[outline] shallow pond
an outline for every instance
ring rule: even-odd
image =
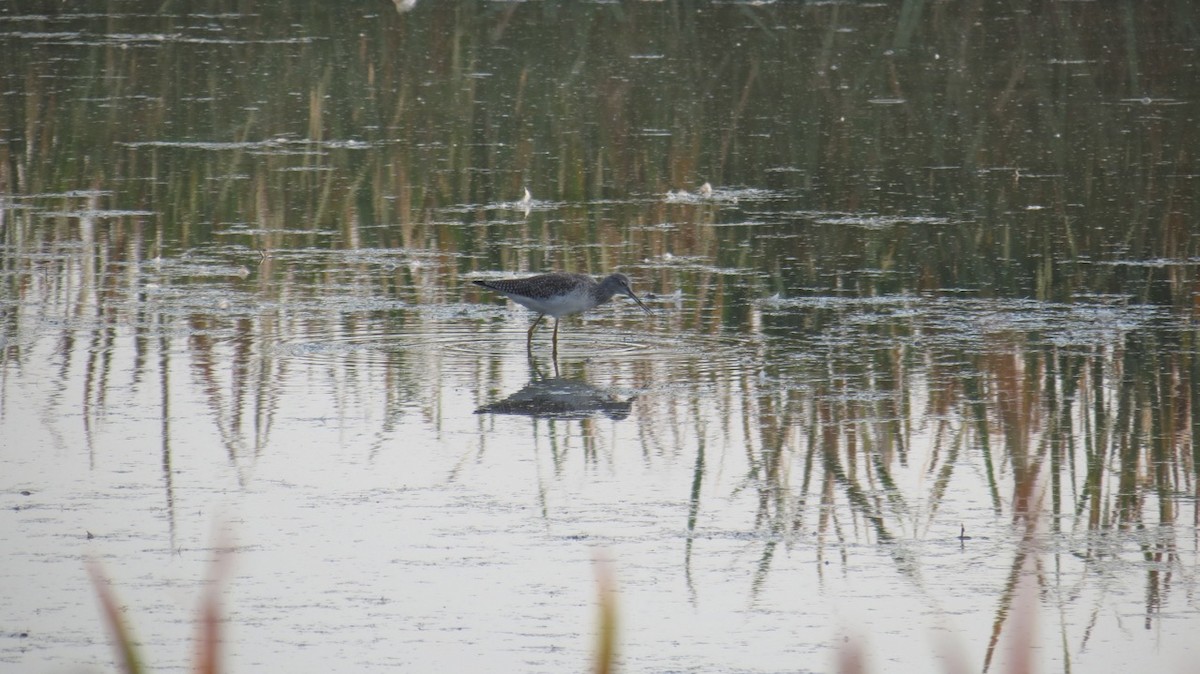
[[[1196,661],[1200,359],[1197,9],[1178,3],[1140,3],[1120,12],[1090,2],[975,8],[946,4],[392,2],[345,7],[103,4],[75,11],[21,2],[0,9],[0,234],[0,546],[0,666],[39,673],[120,669],[94,583],[111,588],[152,672],[190,669],[203,596],[219,597],[223,667],[228,671],[585,671],[597,651],[598,573],[614,574],[619,669],[634,672],[731,671],[868,671],[1177,671]],[[558,270],[627,274],[650,313],[623,297],[561,322],[557,359],[545,323],[525,348],[532,313],[470,282]]]

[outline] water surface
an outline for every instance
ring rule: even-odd
[[[1194,658],[1200,374],[1197,352],[1197,18],[1189,4],[1142,2],[1119,11],[1093,2],[985,8],[847,3],[430,3],[344,7],[97,4],[73,10],[18,3],[0,9],[0,261],[0,544],[0,664],[20,672],[111,671],[117,667],[85,563],[100,562],[154,671],[188,669],[202,594],[221,596],[226,669],[566,672],[587,669],[596,643],[595,559],[611,559],[618,584],[619,660],[624,671],[833,671],[846,650],[864,656],[868,671],[1006,671],[1027,652],[1036,671],[1183,670]],[[562,323],[557,361],[545,326],[526,352],[530,313],[470,283],[474,279],[557,270],[628,274],[653,314],[622,298]]]

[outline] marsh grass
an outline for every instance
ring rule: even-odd
[[[200,597],[200,604],[197,610],[195,649],[191,671],[195,674],[217,674],[220,670],[221,625],[223,621],[220,603],[220,592],[228,567],[228,555],[220,551],[227,548],[221,547],[210,567],[209,580]],[[87,569],[101,606],[102,615],[112,637],[121,671],[127,674],[142,674],[147,671],[134,632],[124,614],[111,580],[98,561],[92,559],[87,562]]]
[[[616,646],[618,622],[615,581],[611,560],[604,556],[598,554],[595,563],[595,569],[598,598],[598,620],[593,671],[597,674],[610,674],[616,671]]]
[[[598,552],[594,566],[595,570],[598,612],[592,672],[596,674],[614,674],[617,670],[618,609],[616,584],[612,560]],[[210,582],[201,595],[197,619],[195,649],[191,671],[195,674],[218,674],[220,667],[222,619],[219,592],[226,565],[224,554],[214,559]],[[97,561],[89,560],[87,569],[101,606],[102,616],[110,631],[121,671],[127,674],[142,674],[146,671],[134,633],[125,617],[111,580]],[[1011,641],[1008,674],[1028,674],[1034,671],[1030,657],[1035,644],[1036,594],[1030,574],[1036,564],[1027,557],[1016,585],[1011,625]],[[866,647],[861,639],[845,637],[835,655],[836,671],[840,674],[866,674],[871,671]],[[946,664],[943,670],[948,674],[973,672],[955,648],[945,648],[942,659]],[[983,671],[988,671],[993,651],[990,647]]]
[[[108,626],[123,671],[129,674],[141,674],[144,670],[135,638],[124,617],[114,591],[111,587],[111,582],[97,561],[91,559],[87,565],[87,569],[101,605],[104,620]]]
[[[191,670],[194,674],[217,674],[220,670],[222,612],[219,594],[228,564],[228,555],[218,554],[213,560],[209,582],[201,595],[197,612],[195,648]],[[122,609],[111,579],[98,561],[92,559],[87,562],[87,569],[100,604],[103,619],[109,629],[121,671],[127,674],[142,674],[147,671],[133,630]],[[616,589],[612,563],[605,555],[597,553],[595,567],[598,601],[598,614],[593,671],[597,674],[611,674],[616,671],[617,616]]]

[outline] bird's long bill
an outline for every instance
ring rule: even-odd
[[[626,288],[625,290],[626,294],[636,302],[638,306],[642,308],[645,313],[650,314],[651,311],[630,289]]]

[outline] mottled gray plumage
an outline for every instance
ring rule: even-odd
[[[530,349],[534,331],[545,315],[551,315],[556,319],[553,340],[553,351],[557,354],[557,336],[559,319],[563,316],[583,312],[609,301],[614,295],[621,293],[631,297],[646,313],[651,312],[631,290],[629,278],[622,273],[613,273],[598,282],[592,277],[584,274],[556,272],[518,279],[474,280],[474,284],[499,292],[539,314],[528,332],[527,345]]]

